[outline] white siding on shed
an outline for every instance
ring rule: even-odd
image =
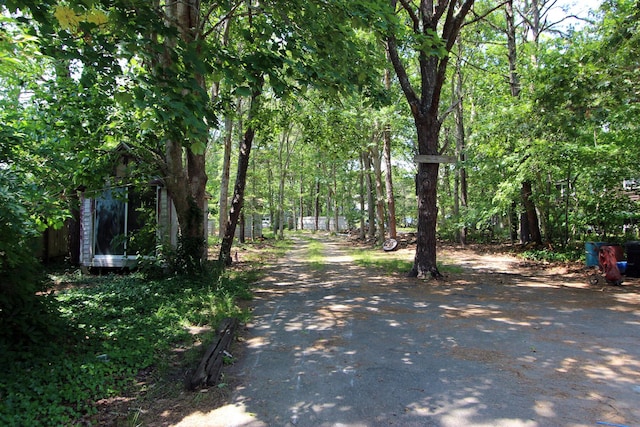
[[[95,218],[96,200],[83,194],[80,199],[81,204],[80,213],[80,265],[87,267],[112,267],[116,268],[129,267],[135,267],[138,258],[136,254],[128,255],[96,255],[94,250],[95,244]],[[175,207],[167,192],[166,188],[158,186],[156,190],[156,197],[157,243],[161,245],[169,245],[174,248],[178,245],[179,227]],[[208,227],[207,222],[208,213],[204,214],[204,227],[205,239]]]
[[[318,226],[316,230],[316,216],[306,216],[298,219],[298,226],[306,230],[319,231],[323,231],[327,230],[327,216],[322,216],[318,217]],[[330,217],[329,222],[329,231],[336,232],[346,230],[348,227],[346,219],[344,216],[338,216],[338,228],[336,229],[335,221],[334,217]]]

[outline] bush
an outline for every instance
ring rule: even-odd
[[[541,249],[533,249],[525,251],[520,255],[525,259],[535,261],[558,262],[566,262],[579,261],[584,253],[584,249],[568,247],[561,250]]]
[[[241,297],[250,297],[250,282],[246,275],[238,274],[234,276],[209,274],[191,278],[177,276],[161,279],[152,279],[140,273],[125,275],[89,276],[66,274],[52,277],[57,285],[68,289],[55,295],[59,318],[66,323],[67,334],[53,336],[36,346],[0,349],[0,425],[7,426],[38,425],[64,425],[87,424],[97,411],[95,403],[101,399],[131,394],[137,373],[148,370],[161,371],[169,369],[173,347],[192,348],[195,341],[202,338],[189,333],[188,328],[195,325],[215,327],[222,318],[234,315],[246,321],[247,313],[237,306],[236,300]],[[205,264],[207,272],[216,272],[215,264]]]
[[[40,264],[34,256],[35,248],[34,243],[45,225],[38,222],[28,200],[37,200],[37,189],[17,179],[11,168],[0,169],[0,345],[11,346],[19,346],[41,342],[55,332],[57,326],[54,301],[49,297],[42,295],[44,278]]]

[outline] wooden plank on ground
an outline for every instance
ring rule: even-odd
[[[238,324],[238,318],[226,318],[221,323],[218,329],[217,338],[207,350],[197,369],[191,377],[187,380],[186,385],[189,390],[195,390],[201,387],[211,386],[216,385],[220,378],[221,372],[223,366],[225,354],[235,334]]]

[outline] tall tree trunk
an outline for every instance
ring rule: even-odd
[[[377,231],[377,240],[380,244],[385,241],[385,221],[384,198],[384,193],[382,179],[381,163],[382,161],[378,147],[378,141],[376,137],[370,151],[374,172],[375,187],[376,207]]]
[[[326,204],[325,226],[325,231],[329,232],[330,230],[331,211],[332,211],[331,207],[332,205],[331,201],[332,191],[332,187],[328,187],[327,191]]]
[[[189,264],[195,268],[199,260],[206,258],[206,247],[204,239],[204,215],[206,211],[205,200],[205,188],[207,179],[205,171],[204,155],[193,153],[188,147],[184,156],[182,143],[170,139],[166,144],[166,175],[165,184],[169,195],[173,201],[181,233],[180,244]],[[186,169],[182,162],[186,158]]]
[[[519,75],[517,71],[517,52],[516,35],[515,16],[513,8],[513,0],[508,0],[505,4],[505,16],[507,27],[507,40],[509,67],[509,80],[511,95],[516,98],[520,97],[521,87]],[[541,245],[541,238],[540,227],[536,210],[535,204],[532,198],[532,183],[528,180],[524,180],[521,185],[521,195],[526,217],[526,224],[521,224],[521,242],[526,243],[531,241]],[[533,0],[533,23],[532,27],[535,40],[538,40],[539,16],[539,12],[536,0]]]
[[[518,237],[518,204],[514,201],[513,201],[510,208],[509,212],[510,234],[510,239],[512,244],[514,244]]]
[[[225,128],[224,145],[223,162],[221,174],[219,209],[219,237],[223,238],[225,231],[224,227],[227,223],[228,217],[228,209],[229,197],[228,197],[230,181],[230,172],[231,154],[233,131],[233,117],[228,113],[225,117]],[[239,111],[241,107],[241,100],[239,97],[237,106]]]
[[[367,237],[369,239],[375,239],[376,230],[375,217],[376,219],[375,206],[376,206],[374,193],[375,191],[374,186],[375,186],[372,174],[372,163],[369,152],[363,152],[362,157],[364,166],[366,187],[367,203],[368,226]]]
[[[365,221],[365,210],[366,206],[365,197],[365,175],[366,173],[364,159],[364,155],[365,154],[361,153],[360,158],[359,186],[360,190],[359,192],[360,206],[360,226],[359,237],[362,241],[366,238]]]
[[[554,239],[554,229],[551,214],[551,206],[553,182],[552,174],[548,172],[546,180],[545,196],[539,205],[538,203],[540,216],[541,233],[545,238],[545,242],[552,242]]]
[[[418,220],[416,253],[414,259],[414,265],[409,275],[416,277],[425,277],[437,269],[436,256],[436,248],[437,206],[437,187],[439,168],[439,163],[419,163],[416,179],[416,187],[418,198]],[[418,130],[418,145],[424,147],[431,147],[438,142],[438,136],[441,124],[438,120],[427,116],[428,117],[416,123]]]
[[[520,214],[520,244],[524,245],[530,242],[531,238],[528,217],[526,211],[522,211]],[[522,193],[522,187],[521,189],[521,195]]]
[[[314,187],[315,192],[314,199],[314,216],[315,224],[314,231],[318,231],[319,229],[320,206],[320,196],[321,184],[319,178],[316,177],[315,188]]]
[[[443,190],[449,198],[447,199],[455,200],[457,188],[456,187],[456,181],[457,173],[453,172],[454,178],[454,187],[452,191],[451,184],[451,178],[452,172],[450,168],[444,168],[442,171],[442,179],[439,184],[439,195]],[[445,203],[441,203],[438,205],[439,209],[439,218],[445,218],[448,216],[447,211],[448,206]],[[448,146],[450,137],[450,131],[448,128],[444,130],[445,140],[445,145]],[[455,215],[455,211],[450,214]],[[454,203],[454,210],[455,208],[455,201]]]
[[[455,110],[456,136],[456,152],[460,166],[456,168],[456,182],[458,185],[458,191],[456,195],[456,202],[458,205],[458,211],[455,216],[460,216],[460,206],[466,211],[468,204],[468,193],[467,174],[465,166],[466,158],[466,142],[465,137],[464,114],[463,80],[462,69],[462,43],[459,39],[458,44],[458,54],[456,62],[456,78],[454,81],[454,91],[457,101]],[[459,240],[462,245],[466,245],[468,229],[466,225],[462,225],[459,230]]]
[[[278,219],[278,212],[275,207],[273,183],[274,181],[274,175],[273,168],[269,159],[266,159],[266,171],[267,179],[266,183],[267,191],[267,195],[269,210],[269,222],[271,230],[277,231]]]
[[[506,33],[507,39],[507,53],[509,65],[509,84],[512,97],[516,98],[520,96],[521,88],[519,75],[517,71],[517,52],[516,31],[515,18],[513,6],[513,0],[508,0],[505,4],[505,14],[507,29]]]
[[[236,180],[227,224],[225,226],[225,234],[222,241],[218,259],[226,265],[232,265],[231,250],[233,243],[236,226],[243,206],[246,183],[247,172],[249,166],[250,154],[255,133],[255,125],[252,121],[256,115],[259,108],[259,98],[262,92],[262,87],[264,80],[263,76],[258,76],[256,87],[252,93],[249,107],[248,126],[246,130],[240,147],[238,161]]]
[[[205,169],[205,152],[194,152],[190,146],[185,146],[182,141],[167,139],[165,147],[165,157],[163,167],[166,178],[165,183],[168,193],[173,200],[181,232],[180,243],[187,262],[194,267],[207,257],[204,224],[204,216],[207,210],[206,201],[206,189],[207,177]],[[176,26],[180,39],[187,44],[194,43],[198,39],[200,27],[200,2],[196,0],[186,0],[181,2],[171,1],[166,4],[165,11],[168,23]],[[167,73],[171,73],[170,69],[174,66],[170,52],[176,41],[167,39],[165,53],[158,59],[162,70]],[[191,76],[202,89],[206,92],[204,77],[198,73]]]
[[[300,230],[304,230],[304,222],[303,220],[305,212],[304,209],[304,160],[301,160],[300,175],[299,199],[299,206]]]
[[[232,145],[233,133],[233,115],[228,111],[224,117],[223,161],[221,173],[221,179],[219,201],[219,228],[218,235],[221,240],[224,236],[225,231],[224,227],[227,222],[228,216],[228,211],[229,197],[228,197],[230,182],[230,169]],[[229,17],[224,20],[222,36],[222,45],[228,47],[231,22],[231,18]],[[219,96],[220,88],[220,81],[213,83],[211,91],[211,98],[216,100]],[[241,118],[241,96],[237,100],[236,110]]]
[[[338,183],[337,178],[336,163],[332,161],[332,181],[333,187],[332,191],[333,195],[333,216],[335,227],[335,232],[338,233],[339,231],[339,209],[337,193],[337,189]]]
[[[529,241],[540,245],[542,242],[537,212],[532,197],[533,192],[531,182],[527,180],[522,182],[521,194],[525,210],[529,231]]]
[[[386,193],[388,216],[389,236],[392,239],[396,239],[397,235],[396,213],[394,192],[392,175],[391,146],[391,124],[387,122],[385,125],[383,133],[383,152],[385,163],[385,181]],[[389,69],[385,68],[384,78],[385,88],[388,92],[391,90],[391,78]]]
[[[290,138],[292,129],[290,127],[282,133],[278,154],[278,158],[280,174],[279,178],[278,209],[279,222],[278,227],[278,235],[280,239],[284,239],[284,225],[285,215],[284,211],[285,185],[291,159],[291,146],[292,144]]]
[[[280,145],[278,153],[279,173],[280,173],[278,185],[278,197],[277,210],[278,214],[277,235],[280,240],[284,240],[284,196],[286,173],[287,173],[286,168],[284,164],[283,154],[283,150],[284,140],[288,138],[286,130],[281,137]]]
[[[459,170],[456,170],[454,177],[454,189],[453,193],[454,201],[454,205],[453,214],[455,218],[460,218],[460,177]],[[461,229],[459,229],[457,237],[461,244],[465,244],[463,241],[462,236]]]
[[[298,230],[298,224],[296,219],[298,218],[298,214],[297,210],[298,208],[296,199],[292,199],[291,202],[291,207],[292,217],[290,223],[293,227],[293,230],[296,231]],[[291,184],[295,184],[293,181]]]
[[[564,210],[564,225],[563,229],[564,233],[563,240],[563,246],[566,246],[569,242],[569,209],[570,195],[572,194],[571,171],[571,161],[569,161],[567,165],[567,177],[566,179],[567,185],[565,193]]]

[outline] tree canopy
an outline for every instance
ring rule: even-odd
[[[100,188],[113,170],[112,149],[123,143],[133,151],[141,166],[132,180],[142,184],[159,175],[174,200],[182,233],[186,263],[196,269],[204,256],[203,215],[221,213],[222,262],[230,262],[236,227],[243,215],[267,218],[277,231],[298,226],[300,216],[347,217],[350,226],[382,243],[389,220],[389,200],[395,202],[393,223],[417,227],[418,243],[413,273],[426,276],[436,265],[436,239],[465,236],[472,240],[530,240],[562,245],[580,244],[584,239],[632,238],[636,232],[638,176],[637,155],[638,54],[638,5],[630,0],[608,0],[576,27],[550,16],[556,2],[305,1],[221,2],[52,1],[3,2],[0,43],[1,117],[0,176],[2,183],[3,275],[30,256],[32,238],[48,227],[59,227],[71,216],[78,187]],[[454,156],[456,164],[413,163],[414,155]],[[388,147],[391,161],[382,167],[383,154]]]

